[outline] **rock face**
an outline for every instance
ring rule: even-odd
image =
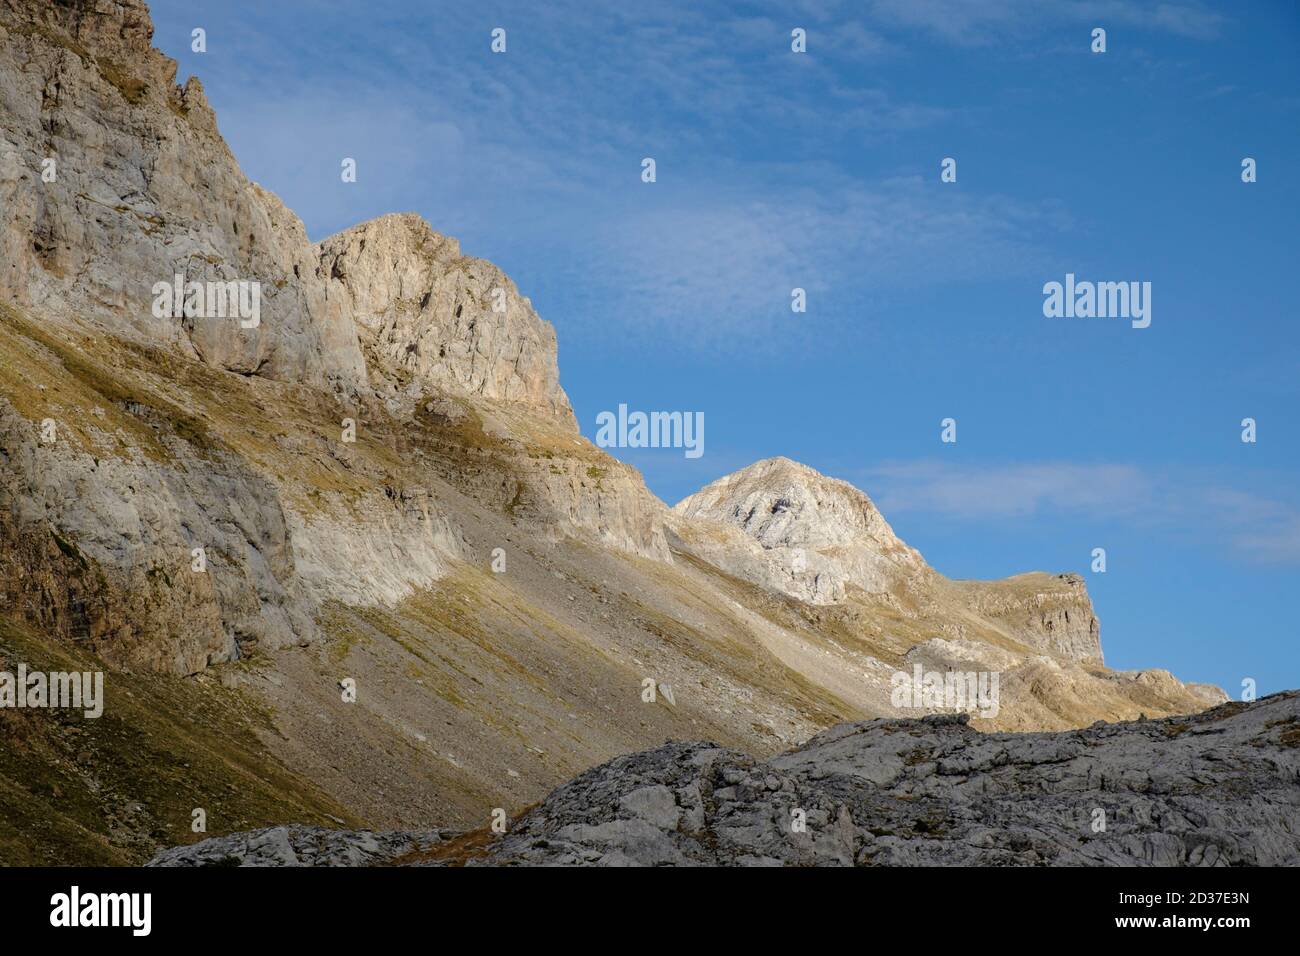
[[[339,866],[365,866],[434,847],[442,841],[446,833],[437,830],[382,833],[340,831],[317,827],[294,825],[274,828],[207,841],[197,845],[163,852],[146,865],[162,867],[229,866],[294,867]]]
[[[966,598],[972,611],[999,624],[1013,637],[1029,646],[1072,660],[1101,664],[1103,660],[1099,623],[1088,596],[1084,579],[1074,572],[1052,575],[1033,573],[1014,576],[1004,581],[985,582],[979,581],[955,582],[955,586]]]
[[[929,570],[920,555],[900,541],[868,496],[851,485],[779,456],[759,462],[716,481],[675,505],[673,513],[694,522],[716,522],[719,541],[705,550],[722,568],[816,605],[842,601],[849,584],[868,592],[884,592]],[[743,532],[743,537],[729,532],[733,529]]]
[[[383,392],[415,381],[414,397],[456,392],[548,417],[572,436],[573,414],[559,385],[554,332],[495,266],[460,255],[455,240],[437,236],[416,216],[387,217],[336,237],[327,269],[300,222],[277,198],[246,179],[221,136],[197,78],[176,86],[176,63],[151,47],[152,23],[141,0],[0,1],[0,298],[42,327],[67,326],[53,338],[39,334],[4,355],[7,373],[0,399],[0,590],[28,623],[87,644],[116,665],[190,675],[221,662],[316,639],[316,611],[331,599],[359,606],[397,602],[437,579],[460,554],[460,539],[428,487],[374,469],[361,481],[346,480],[355,458],[336,438],[342,420],[370,401],[366,357]],[[330,410],[334,443],[271,432],[272,447],[234,449],[213,435],[214,421],[195,409],[218,396],[207,384],[190,391],[184,364],[195,361],[243,376],[332,391],[348,403]],[[641,500],[559,487],[550,472],[534,485],[554,516],[648,554],[666,555],[661,526]],[[238,317],[155,317],[154,283],[171,283],[177,273],[186,281],[248,281],[260,289],[259,325],[243,329]],[[317,458],[346,476],[318,487],[284,463]],[[380,348],[379,315],[404,316],[413,304],[416,325],[396,324]],[[57,423],[62,440],[41,443],[32,416]],[[39,389],[36,403],[15,408],[22,388]],[[206,571],[189,570],[194,548],[205,550]],[[491,291],[503,289],[504,312],[493,311]]]
[[[490,262],[462,255],[457,240],[435,233],[419,215],[388,215],[341,232],[317,246],[321,274],[328,278],[332,300],[341,300],[354,321],[374,371],[395,389],[409,383],[528,406],[560,417],[576,428],[568,399],[559,384],[556,337],[553,327],[540,319],[509,278]]]
[[[957,715],[836,725],[789,753],[764,762],[706,743],[673,743],[647,752],[624,756],[581,774],[512,824],[506,834],[456,861],[471,865],[710,866],[798,865],[863,866],[924,865],[1019,866],[1041,865],[1292,866],[1300,863],[1300,692],[1287,692],[1250,704],[1232,703],[1189,717],[1107,724],[1062,733],[980,734]],[[278,856],[247,851],[266,837],[240,834],[167,851],[155,863],[193,864],[231,854],[246,862],[275,865]],[[334,842],[373,847],[374,835],[339,833]]]
[[[213,663],[236,659],[259,645],[265,650],[311,639],[317,632],[294,565],[283,511],[275,487],[236,462],[203,460],[182,443],[174,446],[179,458],[168,464],[99,456],[64,444],[42,445],[33,440],[31,426],[0,403],[0,557],[0,570],[12,608],[42,629],[85,643],[117,665],[192,675]],[[201,549],[203,571],[194,571],[195,549]]]
[[[151,47],[152,23],[143,0],[0,0],[0,193],[0,293],[49,317],[92,317],[110,329],[178,350],[222,369],[318,385],[364,383],[365,369],[355,332],[340,302],[330,298],[301,222],[272,195],[247,181],[224,141],[197,78],[176,86],[176,63]],[[228,280],[259,284],[260,325],[244,329],[237,317],[154,317],[155,283],[173,283],[176,274],[188,281]]]

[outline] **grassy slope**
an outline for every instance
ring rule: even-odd
[[[246,698],[211,681],[106,672],[106,706],[100,719],[86,719],[80,711],[0,709],[0,865],[118,865],[144,862],[161,846],[200,840],[191,830],[191,811],[205,809],[209,835],[280,823],[360,821],[266,753],[256,733],[268,720],[266,713]],[[11,673],[22,660],[31,671],[105,670],[102,664],[70,643],[52,642],[0,618],[0,658]]]

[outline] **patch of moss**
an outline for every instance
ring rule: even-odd
[[[922,748],[917,748],[908,752],[904,757],[903,762],[905,766],[915,766],[926,762],[930,759],[931,755],[929,751]]]
[[[100,350],[94,360],[65,340],[9,308],[0,305],[0,318],[16,333],[11,348],[0,348],[0,355],[23,359],[22,366],[40,372],[46,386],[45,394],[19,395],[5,388],[21,412],[28,416],[45,417],[55,401],[84,411],[98,407],[106,416],[86,419],[102,428],[117,426],[133,440],[120,446],[125,457],[131,448],[138,448],[150,461],[171,462],[176,458],[160,438],[160,424],[203,458],[228,449],[202,419],[179,408],[174,403],[138,381],[151,375],[173,373],[176,369],[158,349],[118,340],[100,339]],[[146,364],[141,368],[128,367],[132,356]],[[79,424],[73,419],[66,430],[76,432]],[[63,368],[51,364],[50,354]]]
[[[949,831],[945,821],[939,817],[931,817],[929,818],[920,818],[912,822],[912,832],[931,838],[940,838]]]
[[[91,60],[91,55],[87,49],[70,36],[43,23],[20,23],[13,26],[14,31],[30,37],[38,37],[55,46],[68,50],[88,64]]]
[[[105,58],[100,58],[95,61],[101,74],[109,83],[115,87],[126,101],[133,105],[139,104],[147,97],[148,85],[144,81],[124,71],[120,66]]]
[[[108,82],[115,87],[127,102],[134,105],[143,101],[147,94],[148,86],[143,80],[125,71],[122,66],[105,57],[96,58],[82,45],[72,37],[51,25],[43,23],[17,24],[14,28],[17,32],[30,37],[38,37],[50,45],[69,51],[89,66],[93,65]]]
[[[198,450],[216,450],[217,444],[205,423],[198,419],[189,415],[179,414],[171,419],[170,423],[176,435]]]
[[[1249,703],[1238,701],[1229,701],[1214,708],[1208,712],[1207,720],[1216,721],[1225,719],[1236,716],[1250,707]]]
[[[464,866],[468,861],[485,857],[498,836],[488,827],[484,827],[460,834],[429,849],[412,851],[390,861],[385,865],[396,866],[407,866],[419,863],[435,862],[454,867]],[[522,817],[531,806],[518,816]]]
[[[155,583],[160,580],[169,588],[173,587],[173,583],[171,577],[165,569],[157,567],[151,567],[146,573],[146,577],[151,581]]]

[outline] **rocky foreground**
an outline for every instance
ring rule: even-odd
[[[215,838],[160,853],[150,866],[467,865],[1109,865],[1208,866],[1300,864],[1300,692],[1290,691],[1251,704],[1229,703],[1190,717],[1105,724],[1059,733],[979,733],[960,715],[840,724],[776,759],[761,761],[706,743],[677,743],[621,757],[583,773],[510,825],[506,835],[433,831],[382,834],[287,826]]]

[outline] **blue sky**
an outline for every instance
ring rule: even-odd
[[[155,44],[201,78],[244,172],[281,196],[317,238],[386,212],[412,210],[506,270],[559,334],[561,376],[588,437],[600,411],[618,407],[705,412],[705,454],[694,461],[671,449],[624,452],[669,503],[754,460],[782,453],[864,488],[904,538],[950,577],[997,577],[1032,569],[1084,572],[1099,614],[1107,662],[1118,669],[1156,666],[1239,693],[1245,677],[1265,692],[1300,686],[1300,629],[1293,598],[1300,561],[1300,337],[1297,310],[1300,114],[1300,6],[1293,3],[1130,2],[1126,0],[861,0],[857,2],[592,4],[154,0]],[[1123,319],[1046,319],[1041,288],[1070,272],[1085,280],[1152,282],[1152,326],[1138,331]],[[358,160],[358,183],[341,183],[341,158]],[[1241,183],[1242,157],[1257,159],[1258,183]],[[958,442],[940,443],[942,418],[958,420]],[[790,312],[791,288],[807,289],[808,312]],[[1092,548],[1107,549],[1107,573],[1089,572]],[[208,53],[190,52],[192,28],[207,30]],[[807,30],[808,53],[790,52],[792,28]],[[1092,28],[1107,29],[1107,53],[1090,52]],[[957,159],[957,183],[940,182],[942,158]],[[490,31],[506,29],[507,53],[490,53]],[[1240,421],[1257,419],[1258,442],[1242,443]],[[641,160],[656,158],[657,183],[641,182]]]

